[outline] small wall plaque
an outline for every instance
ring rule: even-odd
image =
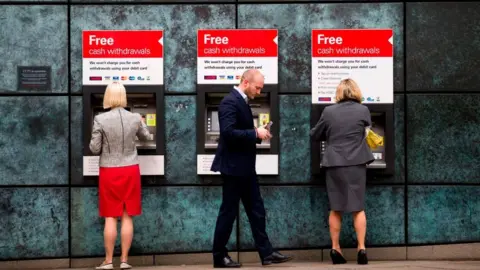
[[[17,80],[18,84],[17,89],[19,91],[44,91],[46,92],[51,91],[51,66],[17,66]]]

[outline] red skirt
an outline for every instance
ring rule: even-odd
[[[129,216],[141,215],[141,182],[139,165],[131,165],[133,166],[115,167],[100,167],[99,174],[99,215],[102,217],[122,217],[125,208]]]

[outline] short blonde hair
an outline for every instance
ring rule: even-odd
[[[336,102],[340,102],[346,100],[352,100],[356,101],[360,103],[362,102],[362,93],[359,87],[355,81],[352,79],[348,78],[343,80],[342,80],[337,87],[336,92],[336,97],[335,95]]]
[[[121,83],[117,82],[114,82],[110,84],[106,88],[103,101],[103,108],[105,109],[119,107],[123,107],[123,108],[127,106],[126,91],[125,87]]]

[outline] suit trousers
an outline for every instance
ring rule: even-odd
[[[265,258],[273,253],[273,248],[266,232],[266,216],[264,205],[256,175],[242,177],[223,175],[222,173],[223,185],[222,191],[223,197],[216,224],[213,247],[213,255],[214,261],[221,261],[228,253],[226,246],[229,240],[233,227],[234,223],[239,211],[239,203],[241,198],[245,210],[248,217],[255,244],[261,259]]]

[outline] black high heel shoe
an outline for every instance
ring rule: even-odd
[[[357,258],[357,263],[361,265],[365,265],[368,264],[368,260],[366,250],[362,249],[358,251]]]
[[[342,255],[342,254],[337,251],[333,249],[331,249],[330,254],[331,259],[333,264],[345,264],[347,262],[343,256]]]

